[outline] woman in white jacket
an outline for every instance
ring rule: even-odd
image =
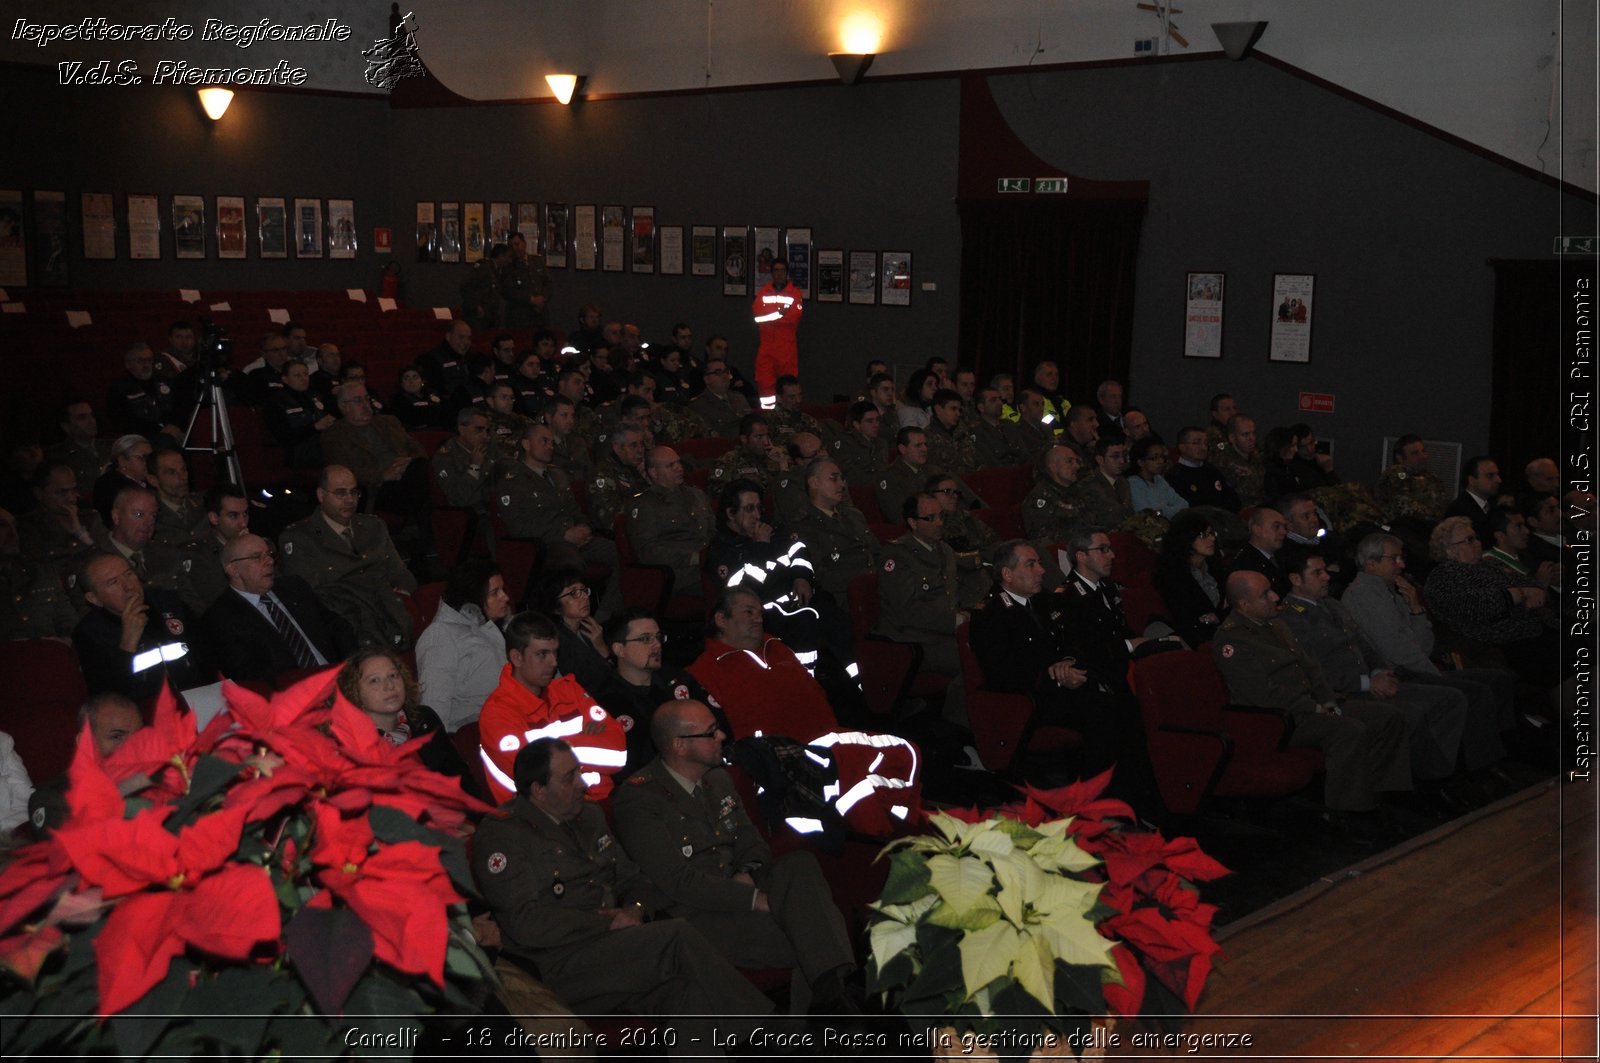
[[[492,562],[473,558],[456,568],[449,578],[436,615],[415,645],[423,702],[436,710],[446,730],[452,733],[478,718],[484,701],[496,687],[507,658],[502,627],[512,608],[501,573]]]

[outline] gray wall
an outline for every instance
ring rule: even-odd
[[[908,363],[952,351],[958,312],[959,231],[953,201],[959,144],[957,80],[883,82],[552,105],[392,110],[384,98],[241,92],[223,123],[209,123],[187,93],[111,89],[88,95],[55,91],[50,70],[0,66],[0,105],[15,118],[0,166],[0,186],[68,191],[76,287],[373,287],[385,261],[368,247],[374,225],[392,227],[407,296],[414,305],[454,304],[466,265],[416,264],[410,250],[416,200],[546,200],[655,206],[658,224],[811,225],[818,248],[911,249],[917,286],[910,309],[812,304],[801,331],[805,383],[814,399],[856,386],[865,357]],[[991,87],[1015,132],[1044,160],[1086,178],[1150,180],[1151,200],[1141,247],[1131,393],[1164,432],[1202,416],[1210,392],[1229,389],[1267,426],[1301,418],[1293,404],[1299,390],[1335,392],[1338,413],[1306,417],[1337,443],[1343,468],[1370,476],[1382,434],[1408,430],[1481,447],[1488,427],[1492,276],[1486,258],[1543,258],[1559,225],[1570,235],[1595,232],[1593,206],[1256,60],[1157,64],[993,77]],[[354,197],[363,249],[356,261],[259,261],[229,262],[175,262],[168,228],[162,262],[83,262],[76,227],[77,192],[117,192],[149,192],[217,194]],[[722,297],[717,279],[567,271],[557,273],[553,320],[570,327],[578,303],[593,300],[657,337],[681,317],[702,336],[722,331],[747,364],[756,344],[746,299]],[[1272,272],[1317,273],[1312,364],[1286,367],[1265,361]],[[1182,359],[1182,275],[1203,268],[1228,272],[1223,360]]]

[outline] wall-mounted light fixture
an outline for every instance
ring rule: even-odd
[[[558,102],[564,105],[569,105],[581,79],[581,75],[567,74],[546,74],[545,79]]]
[[[1266,21],[1214,22],[1211,27],[1229,60],[1241,60],[1248,55],[1267,25]]]
[[[857,83],[871,65],[882,42],[883,24],[877,16],[869,12],[859,12],[849,16],[841,22],[839,29],[842,51],[829,53],[829,57],[843,83],[849,86]]]
[[[201,105],[208,117],[215,121],[220,120],[228,109],[234,96],[234,92],[228,89],[215,87],[210,87],[198,90],[198,95]]]

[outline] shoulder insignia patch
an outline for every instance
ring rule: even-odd
[[[282,544],[285,555],[292,554],[294,542],[290,541],[287,541]]]
[[[639,515],[639,507],[633,507],[630,514],[633,519],[637,519]]]
[[[680,683],[673,688],[672,695],[675,700],[689,700],[689,691],[686,685]]]
[[[888,481],[889,480],[885,479],[880,481],[879,487],[886,490],[888,487]]]
[[[486,864],[487,870],[492,874],[498,874],[503,872],[509,864],[506,855],[502,852],[494,852],[488,858]]]
[[[614,838],[608,833],[601,836],[596,843],[596,851],[603,851],[613,844]]]
[[[501,505],[508,507],[511,503],[511,495],[502,495],[500,499]]]
[[[1225,658],[1230,658],[1234,655],[1235,649],[1231,643],[1225,643],[1221,649],[1221,655]]]
[[[1040,497],[1036,502],[1036,508],[1045,508],[1047,499]]]
[[[599,489],[604,489],[608,487],[608,481],[603,477],[597,477],[595,481],[595,487]]]
[[[680,851],[684,858],[687,859],[692,858],[694,852],[694,848],[692,844],[686,844],[682,846]]]
[[[889,558],[884,561],[883,565],[883,569],[886,573],[894,571],[895,563],[893,559]]]
[[[438,470],[438,477],[441,479],[447,478],[448,474],[448,470],[442,468]]]
[[[634,726],[634,721],[631,715],[619,715],[615,718],[620,724],[624,732],[631,732]]]
[[[1307,612],[1307,608],[1304,604],[1298,603],[1290,603],[1290,608],[1298,613],[1303,614]]]

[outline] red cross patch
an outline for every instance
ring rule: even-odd
[[[506,869],[508,862],[506,856],[501,852],[495,852],[489,856],[486,866],[488,871],[493,874],[497,874],[501,873]]]
[[[1235,650],[1233,644],[1224,644],[1221,649],[1221,653],[1224,658],[1231,658],[1234,654]]]
[[[171,634],[176,635],[181,635],[184,630],[184,625],[180,618],[169,616],[165,620],[165,625]]]
[[[893,559],[886,559],[883,565],[883,571],[888,572],[892,572],[895,567],[895,563]]]

